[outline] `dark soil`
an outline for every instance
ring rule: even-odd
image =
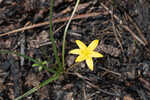
[[[25,100],[150,100],[150,33],[150,2],[147,0],[81,0],[79,6],[68,30],[66,42],[66,53],[65,57],[66,69],[70,69],[57,80],[40,89],[36,92],[22,99]],[[14,51],[38,59],[49,61],[48,66],[51,67],[56,67],[56,63],[51,43],[49,39],[49,0],[0,0],[0,50],[5,50]],[[44,70],[39,72],[37,67],[32,67],[33,62],[13,54],[0,54],[0,100],[12,100],[38,85],[52,76],[52,74]],[[60,58],[61,56],[62,40],[65,27],[67,21],[73,11],[76,0],[54,0],[53,19],[53,30]],[[96,39],[101,40],[96,50],[104,55],[104,58],[94,59],[94,71],[90,71],[84,61],[78,64],[74,67],[70,68],[71,65],[75,64],[74,60],[76,56],[67,54],[69,50],[77,48],[75,41],[77,39],[82,41],[87,45],[92,41]],[[15,29],[20,29],[22,31],[17,30]]]

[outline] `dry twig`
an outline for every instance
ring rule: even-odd
[[[130,33],[133,37],[135,39],[141,43],[141,44],[145,46],[147,43],[147,41],[146,40],[140,32],[139,28],[135,28],[139,31],[140,36],[144,39],[142,40],[128,27],[129,26],[123,25],[123,21],[117,16],[114,14],[113,13],[109,8],[102,3],[101,2],[101,6],[105,9],[111,14],[112,14],[115,19],[120,23],[123,28],[129,32],[130,32]],[[135,24],[135,26],[136,26],[136,25]],[[144,40],[144,41],[143,42],[143,40]],[[146,42],[145,43],[145,41],[146,41]]]
[[[37,23],[39,24],[34,24],[30,26],[24,27],[18,29],[12,30],[12,31],[1,34],[0,33],[0,37],[9,35],[15,33],[27,30],[35,28],[44,26],[49,25],[49,21],[45,21],[47,22]],[[105,12],[107,13],[101,12],[96,12],[94,13],[90,13],[78,15],[72,18],[72,20],[85,18],[97,16],[101,14],[107,15],[109,13]],[[71,18],[69,17],[64,17],[66,18],[61,18],[55,19],[53,20],[53,24],[67,21]]]

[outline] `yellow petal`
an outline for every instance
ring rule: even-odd
[[[74,49],[70,51],[69,50],[69,54],[80,54],[80,49]]]
[[[85,60],[85,57],[84,56],[80,56],[80,55],[76,58],[75,62],[80,62]]]
[[[91,42],[88,47],[90,50],[94,50],[97,46],[99,42],[99,40],[95,40]]]
[[[93,57],[99,58],[100,56],[100,58],[104,56],[98,52],[92,51],[94,52],[91,52],[90,56]]]
[[[87,59],[86,58],[86,62],[90,70],[93,71],[93,61],[91,57]]]
[[[81,41],[79,40],[76,40],[76,42],[80,49],[84,49],[88,47]]]

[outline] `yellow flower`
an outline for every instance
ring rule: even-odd
[[[99,53],[94,51],[95,48],[97,47],[99,40],[96,40],[92,41],[88,47],[82,42],[80,40],[76,40],[76,44],[78,45],[79,49],[74,49],[69,52],[71,54],[76,54],[80,55],[76,58],[75,62],[80,62],[86,60],[87,66],[88,64],[89,69],[93,71],[93,62],[92,57],[94,57],[98,58],[103,57],[103,55]]]

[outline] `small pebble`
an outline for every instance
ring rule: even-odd
[[[11,64],[7,61],[3,62],[5,63],[0,64],[0,69],[6,71],[9,69],[10,65]]]
[[[74,63],[75,59],[75,56],[69,55],[67,58],[67,65],[70,66]]]

